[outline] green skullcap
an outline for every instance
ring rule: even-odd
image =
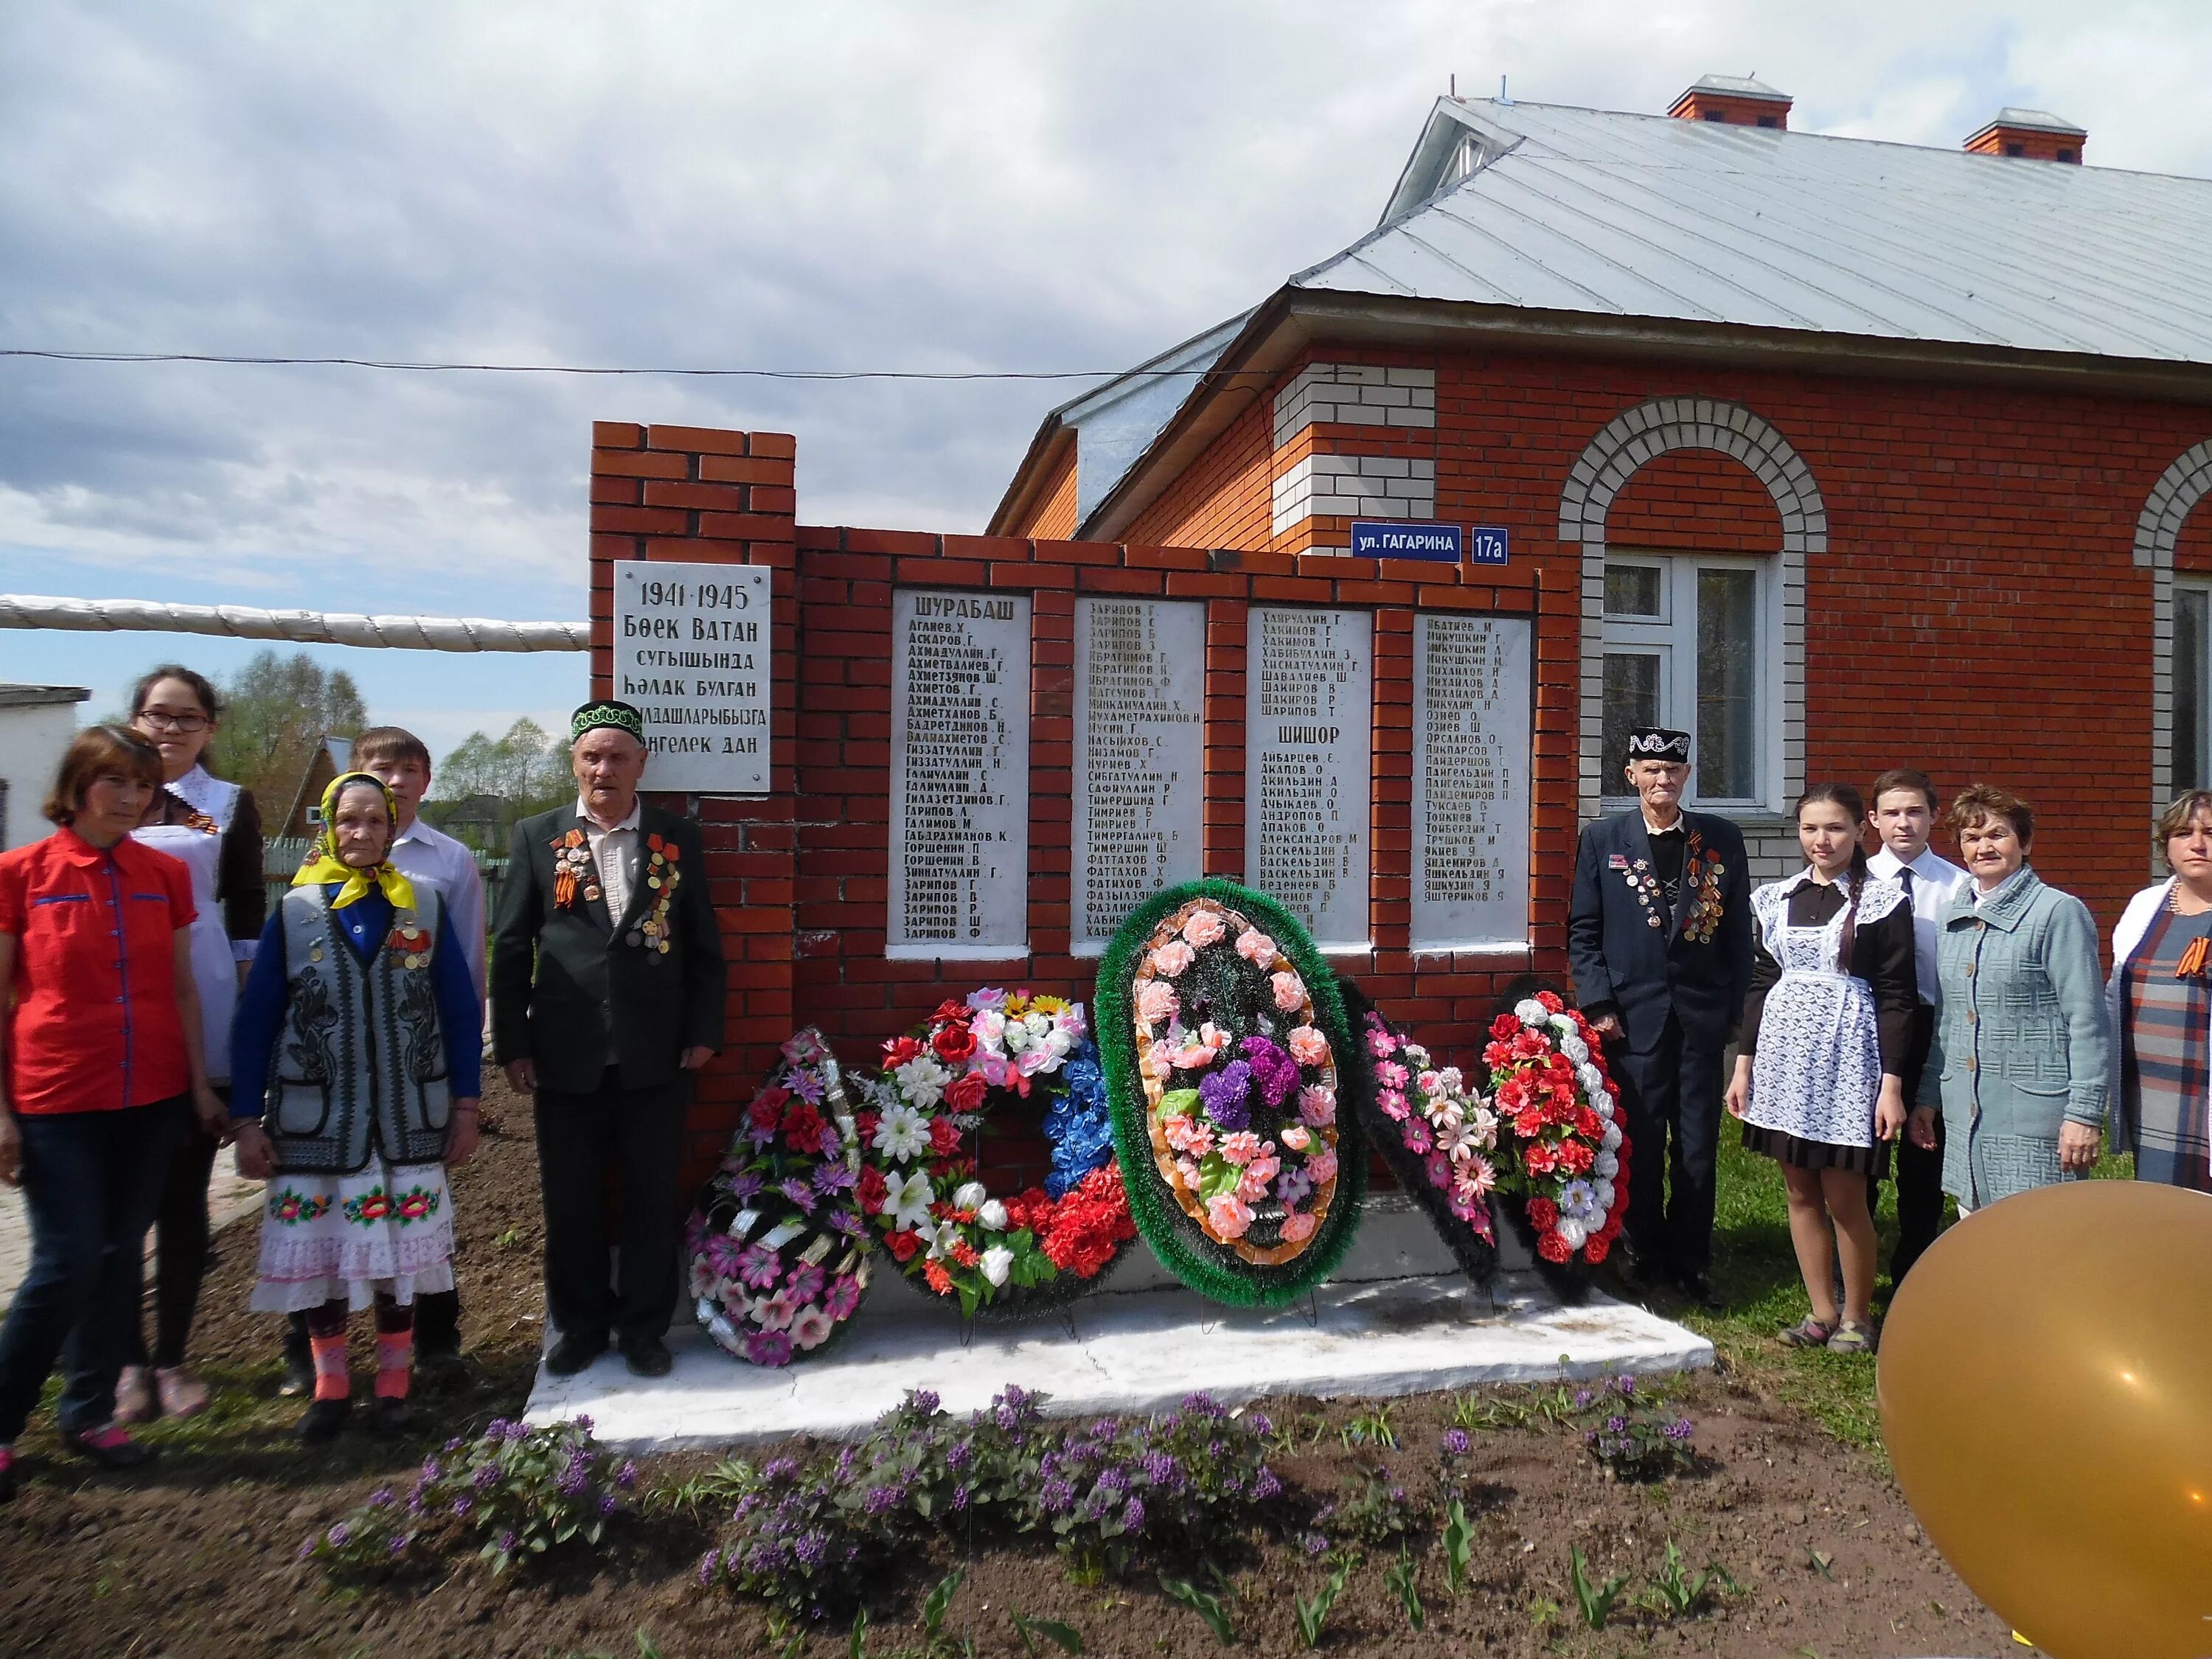
[[[617,700],[600,700],[588,702],[577,708],[572,715],[570,740],[572,744],[591,730],[600,727],[612,727],[624,731],[643,744],[644,738],[642,714],[635,706]]]

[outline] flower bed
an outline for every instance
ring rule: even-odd
[[[1137,1224],[1164,1265],[1191,1288],[1222,1302],[1279,1305],[1318,1284],[1340,1259],[1356,1225],[1365,1174],[1357,1115],[1371,1092],[1371,1075],[1349,1036],[1333,976],[1297,922],[1266,896],[1223,881],[1207,881],[1175,887],[1151,898],[1124,921],[1100,967],[1098,998],[1115,1138]]]
[[[1626,1171],[1632,1148],[1615,1117],[1618,1095],[1607,1071],[1599,1040],[1582,1015],[1547,990],[1522,1001],[1494,1020],[1482,1057],[1490,1072],[1498,1122],[1496,1186],[1507,1200],[1506,1211],[1530,1237],[1540,1266],[1562,1291],[1584,1289],[1589,1268],[1603,1262],[1621,1231],[1629,1198]]]

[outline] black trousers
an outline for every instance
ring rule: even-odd
[[[680,1224],[678,1183],[684,1127],[691,1088],[690,1075],[653,1088],[625,1089],[617,1069],[610,1066],[597,1091],[576,1094],[539,1087],[535,1097],[534,1115],[545,1223],[545,1267],[549,1316],[562,1337],[630,1342],[665,1335],[675,1315]],[[618,1262],[610,1273],[607,1198],[611,1169],[619,1196]]]
[[[150,1356],[145,1341],[143,1316],[133,1318],[130,1337],[129,1364],[173,1368],[182,1365],[210,1251],[210,1230],[207,1195],[219,1141],[202,1130],[188,1101],[180,1109],[177,1139],[167,1164],[155,1213],[155,1340]],[[228,1103],[228,1088],[218,1085],[214,1091]]]
[[[1941,1114],[1936,1118],[1936,1145],[1933,1150],[1923,1150],[1902,1135],[1896,1145],[1893,1164],[1899,1229],[1889,1266],[1893,1289],[1899,1284],[1942,1231],[1944,1196],[1941,1183],[1945,1133]],[[1908,1106],[1917,1095],[1931,1046],[1935,1023],[1935,1009],[1923,1003],[1917,1012],[1906,1075],[1901,1079]],[[1878,1185],[1869,1182],[1869,1211],[1878,1200]]]
[[[1632,1151],[1628,1171],[1630,1204],[1624,1226],[1627,1243],[1640,1262],[1682,1273],[1702,1273],[1710,1268],[1716,1206],[1717,1145],[1723,1109],[1720,1053],[1691,1045],[1671,1015],[1659,1045],[1647,1053],[1632,1053],[1625,1043],[1608,1048],[1607,1060],[1620,1090]]]

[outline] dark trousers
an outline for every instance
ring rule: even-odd
[[[677,1299],[677,1261],[680,1232],[677,1186],[690,1078],[647,1089],[625,1089],[616,1069],[610,1066],[595,1092],[572,1093],[540,1087],[535,1096],[534,1115],[545,1223],[545,1267],[549,1314],[559,1334],[589,1341],[611,1335],[622,1344],[664,1335],[673,1318]],[[618,1265],[610,1273],[606,1207],[611,1170],[619,1198]]]
[[[129,1363],[170,1368],[181,1366],[209,1259],[210,1237],[207,1193],[219,1144],[187,1110],[182,1115],[177,1142],[169,1158],[155,1211],[155,1343],[149,1354],[145,1340],[143,1318],[133,1318]],[[215,1091],[228,1103],[228,1088],[218,1086]]]
[[[1891,1257],[1890,1270],[1893,1289],[1902,1283],[1912,1266],[1933,1243],[1942,1229],[1944,1195],[1941,1183],[1945,1133],[1942,1115],[1936,1117],[1936,1146],[1924,1151],[1903,1136],[1896,1142],[1893,1164],[1899,1234]],[[1901,1079],[1907,1106],[1917,1095],[1931,1046],[1935,1023],[1935,1010],[1923,1003],[1917,1012],[1906,1073]],[[1869,1205],[1871,1212],[1878,1201],[1878,1184],[1869,1182]]]
[[[1624,1224],[1628,1245],[1640,1262],[1682,1273],[1704,1272],[1710,1268],[1716,1204],[1717,1145],[1722,1104],[1720,1053],[1689,1045],[1677,1020],[1670,1016],[1659,1045],[1646,1053],[1630,1052],[1625,1044],[1608,1048],[1607,1061],[1619,1088],[1632,1148],[1628,1173],[1630,1205]]]
[[[419,1293],[407,1310],[415,1333],[416,1357],[458,1355],[459,1349],[459,1304],[458,1291]],[[288,1331],[283,1348],[287,1364],[303,1370],[312,1367],[310,1312],[295,1312],[288,1316]],[[404,1324],[389,1327],[395,1330],[409,1328]]]
[[[0,1328],[0,1445],[18,1438],[58,1358],[66,1373],[57,1414],[65,1431],[88,1432],[112,1420],[117,1376],[131,1349],[142,1295],[143,1243],[188,1105],[180,1097],[118,1110],[20,1115],[15,1120],[21,1139],[21,1178],[33,1237],[30,1266]]]

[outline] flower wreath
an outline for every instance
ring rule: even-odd
[[[1430,1051],[1391,1025],[1348,985],[1344,988],[1347,1004],[1359,1006],[1361,1034],[1376,1074],[1375,1109],[1368,1125],[1376,1146],[1406,1193],[1420,1207],[1463,1268],[1479,1283],[1488,1282],[1497,1269],[1497,1249],[1488,1198],[1498,1178],[1494,1159],[1499,1127],[1495,1113],[1455,1066],[1438,1067]]]
[[[861,1157],[858,1202],[903,1271],[940,1297],[957,1297],[966,1316],[984,1310],[1028,1310],[1082,1293],[1137,1236],[1107,1126],[1103,1079],[1081,1006],[1045,994],[989,988],[940,1005],[924,1025],[885,1044],[883,1072],[866,1085],[870,1105],[855,1116]],[[980,1139],[994,1110],[1039,1098],[1054,1166],[1044,1187],[997,1195],[977,1176]]]
[[[1509,1208],[1532,1237],[1539,1262],[1561,1270],[1602,1263],[1621,1231],[1628,1203],[1629,1140],[1616,1121],[1617,1091],[1605,1066],[1601,1042],[1583,1017],[1550,991],[1540,991],[1494,1019],[1482,1059],[1490,1070],[1498,1120],[1497,1184],[1500,1192],[1519,1201]]]
[[[750,1103],[719,1170],[702,1188],[687,1226],[690,1291],[698,1321],[720,1347],[753,1364],[778,1366],[821,1347],[856,1310],[868,1281],[870,1241],[856,1197],[857,1133],[838,1066],[819,1033],[809,1027],[782,1044],[783,1062]]]
[[[1123,921],[1101,965],[1098,997],[1115,1135],[1137,1224],[1164,1264],[1193,1290],[1230,1304],[1279,1305],[1318,1284],[1337,1263],[1355,1231],[1365,1174],[1356,1114],[1371,1092],[1371,1074],[1349,1035],[1334,978],[1297,921],[1265,896],[1221,880],[1183,884],[1152,896]]]

